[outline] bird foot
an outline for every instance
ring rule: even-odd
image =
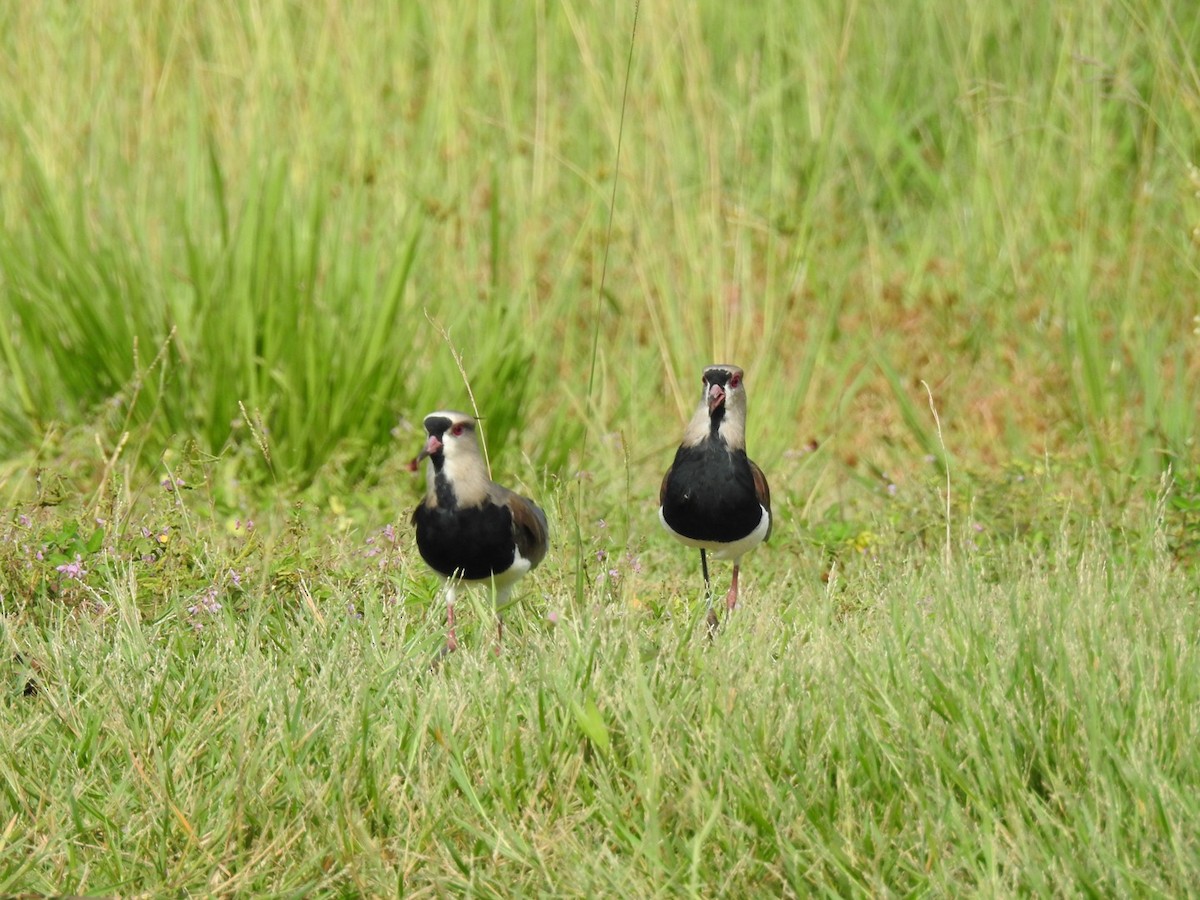
[[[440,665],[458,648],[448,640],[439,650],[432,661],[430,668],[435,672],[439,669]]]
[[[708,636],[710,640],[715,637],[716,633],[719,629],[720,621],[714,609],[710,607],[706,617],[706,621],[708,632]]]

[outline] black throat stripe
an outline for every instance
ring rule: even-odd
[[[710,412],[710,438],[715,441],[720,441],[719,430],[725,416],[726,411],[724,402]]]
[[[434,461],[435,473],[435,494],[438,507],[447,510],[454,510],[457,506],[457,496],[452,483],[442,470],[444,459],[443,454],[439,453],[430,457]]]

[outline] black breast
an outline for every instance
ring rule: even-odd
[[[457,575],[469,580],[484,579],[507,570],[514,562],[515,546],[511,513],[507,507],[488,502],[481,506],[445,508],[419,505],[414,514],[418,549],[423,559],[433,570],[446,577]]]
[[[721,441],[708,439],[692,447],[680,447],[666,481],[662,506],[663,519],[676,533],[693,539],[720,542],[731,542],[747,536],[760,524],[762,514],[748,458],[744,450],[730,451]]]

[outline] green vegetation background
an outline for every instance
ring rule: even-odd
[[[8,691],[0,703],[0,891],[609,894],[1177,894],[1196,889],[1198,825],[1195,558],[1200,517],[1197,422],[1200,25],[1190,3],[801,2],[641,4],[605,3],[47,2],[0,5],[0,493],[6,505],[0,571]],[[492,659],[483,599],[466,650],[438,675],[427,670],[441,635],[436,587],[416,558],[406,519],[423,486],[408,470],[425,411],[470,405],[460,363],[481,410],[495,474],[537,497],[551,514],[556,548],[523,589],[503,656]],[[655,494],[707,362],[746,367],[750,450],[770,476],[779,524],[771,543],[747,560],[745,609],[710,647],[700,635],[697,562],[657,531]]]

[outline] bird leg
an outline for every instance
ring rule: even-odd
[[[706,552],[704,548],[700,548],[700,552],[702,567],[702,571],[705,584],[705,593],[707,610],[706,621],[710,639],[715,633],[719,625],[719,620],[713,607],[713,597],[707,563]]]
[[[507,606],[512,587],[511,585],[496,590],[493,582],[494,598],[494,606],[496,617],[496,642],[493,648],[494,656],[500,656],[504,629],[503,616],[503,611]]]
[[[736,607],[738,598],[738,587],[739,563],[734,563],[731,586],[726,597],[726,605],[727,611],[731,611]]]
[[[455,624],[456,622],[454,610],[455,591],[453,585],[447,588],[447,622],[448,632],[446,646],[446,653],[454,652],[457,648],[457,642],[455,630]]]

